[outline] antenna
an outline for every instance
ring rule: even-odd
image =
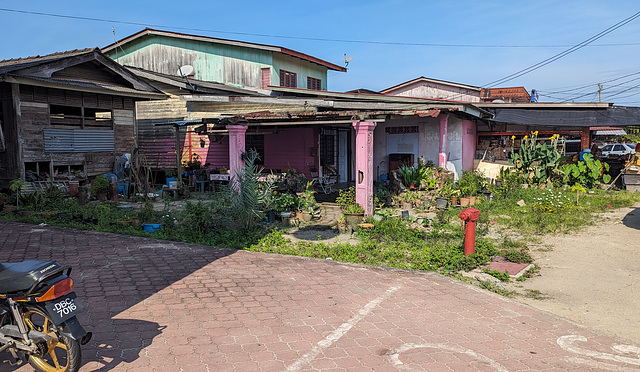
[[[185,65],[178,68],[177,75],[183,77],[193,75],[194,71],[194,67],[190,65]]]
[[[186,82],[193,91],[195,91],[196,87],[192,85],[188,78],[188,76],[193,74],[194,70],[193,66],[189,65],[184,65],[180,67],[179,67],[177,71],[177,75],[180,76],[185,79]]]
[[[344,57],[345,69],[348,65],[350,61],[351,62],[353,59],[353,57],[351,56],[347,56],[346,52],[344,55]]]

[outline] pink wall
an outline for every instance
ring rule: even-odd
[[[462,120],[462,170],[473,170],[473,160],[475,155],[476,147],[477,141],[476,143],[477,134],[476,123],[468,120]]]
[[[303,173],[311,179],[310,170],[311,165],[317,169],[317,157],[311,155],[311,148],[315,148],[314,153],[317,153],[318,141],[318,131],[312,127],[302,127],[300,128],[287,128],[282,132],[277,134],[265,135],[264,140],[265,153],[264,160],[264,168],[277,170],[285,168],[294,168],[299,172]]]

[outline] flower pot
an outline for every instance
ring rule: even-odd
[[[141,220],[137,218],[133,218],[131,221],[131,225],[136,228],[140,227],[141,225]]]
[[[453,196],[452,198],[451,196],[451,205],[453,206],[457,206],[458,204],[458,198],[457,196]]]
[[[358,226],[362,221],[364,217],[364,213],[360,213],[362,214],[345,214],[345,219],[348,226],[354,231],[356,231]]]
[[[311,213],[307,212],[302,212],[301,215],[301,219],[306,222],[308,222],[312,220],[313,215]]]
[[[476,202],[476,197],[474,196],[469,196],[469,205],[474,205]]]
[[[437,198],[436,199],[436,205],[437,209],[446,209],[448,204],[448,200],[444,198],[439,197]]]
[[[19,214],[24,217],[30,217],[33,213],[32,211],[28,210],[19,210]]]
[[[463,207],[468,206],[470,201],[469,198],[465,197],[461,197],[460,200],[460,206]]]

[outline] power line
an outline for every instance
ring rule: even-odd
[[[276,38],[298,40],[363,44],[387,45],[406,46],[450,47],[459,48],[564,48],[571,45],[507,45],[458,44],[438,43],[402,42],[367,40],[359,40],[337,39],[294,36],[256,33],[227,31],[210,29],[184,27],[136,22],[90,17],[78,16],[41,12],[4,8],[0,8],[0,11],[24,14],[79,20],[121,24],[155,28],[180,30],[207,33],[213,33],[248,36]],[[639,46],[640,42],[630,43],[594,44],[588,45],[594,47],[627,46]]]
[[[639,12],[623,20],[578,44],[564,51],[542,61],[502,78],[483,85],[485,87],[493,87],[498,84],[502,84],[508,81],[512,80],[536,70],[557,60],[582,48],[596,40],[612,32],[634,20],[640,16],[640,12]]]

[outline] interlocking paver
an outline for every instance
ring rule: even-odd
[[[45,226],[37,226],[0,221],[0,261],[20,261],[26,259],[53,259],[72,266],[76,289],[87,310],[79,317],[83,325],[94,333],[94,339],[83,347],[83,372],[97,370],[134,371],[389,371],[407,370],[450,371],[497,371],[640,370],[640,347],[593,331],[566,320],[481,290],[468,284],[431,273],[387,269],[322,260],[221,249],[190,244]],[[16,368],[0,361],[0,371],[30,371],[28,365]],[[0,353],[0,359],[7,359],[8,353]]]

